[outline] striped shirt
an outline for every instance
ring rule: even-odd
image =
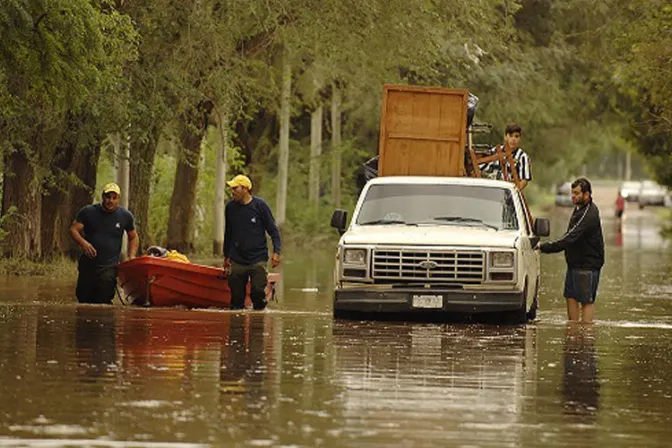
[[[532,181],[532,176],[530,158],[521,148],[517,148],[512,155],[515,162],[519,179],[523,180]],[[501,180],[504,178],[503,173],[498,160],[496,160],[488,163],[479,165],[481,172],[487,177]],[[491,154],[495,154],[496,148],[491,148]],[[512,181],[513,178],[510,174],[509,177]]]

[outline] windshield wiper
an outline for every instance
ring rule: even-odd
[[[406,221],[401,220],[379,219],[380,220],[375,220],[369,221],[362,223],[359,224],[362,225],[377,225],[396,224],[417,225],[414,223],[406,223]]]
[[[436,217],[432,217],[432,220],[439,221],[451,222],[462,223],[470,223],[479,224],[488,228],[496,230],[500,229],[496,226],[486,223],[479,219],[474,218],[470,218],[455,216],[438,216]]]

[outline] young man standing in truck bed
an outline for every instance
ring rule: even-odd
[[[522,191],[532,179],[531,165],[529,156],[519,146],[520,141],[522,134],[522,127],[514,122],[506,127],[504,138],[504,150],[511,150],[520,182],[520,187]],[[497,179],[504,179],[503,171],[499,161],[493,161],[479,167],[485,176]],[[504,165],[508,170],[508,162]],[[495,148],[491,150],[494,155]],[[510,171],[509,178],[512,178]]]

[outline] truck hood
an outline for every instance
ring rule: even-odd
[[[433,246],[468,246],[513,248],[519,235],[519,231],[498,231],[480,228],[457,226],[422,226],[418,227],[397,225],[386,225],[382,226],[357,226],[349,230],[342,236],[341,243],[348,245],[398,245]]]

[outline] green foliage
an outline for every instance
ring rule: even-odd
[[[9,222],[17,217],[17,211],[16,207],[10,207],[7,212],[2,216],[0,216],[0,246],[7,234],[6,230],[4,229],[9,223]]]
[[[0,8],[0,151],[6,155],[22,147],[36,167],[40,186],[78,181],[53,168],[60,143],[73,142],[87,152],[111,132],[129,133],[135,148],[155,138],[158,129],[163,131],[155,161],[131,154],[151,169],[149,228],[148,241],[161,244],[165,238],[178,151],[172,145],[188,111],[205,102],[226,110],[239,135],[229,134],[238,147],[229,152],[228,174],[247,172],[259,188],[255,192],[274,205],[277,162],[280,56],[284,48],[290,54],[293,76],[291,145],[286,232],[310,236],[334,234],[328,226],[331,212],[331,146],[326,142],[320,161],[321,197],[317,208],[308,205],[309,134],[308,113],[319,103],[327,104],[333,85],[343,93],[343,207],[352,209],[358,193],[355,180],[362,161],[376,153],[382,84],[390,82],[468,88],[481,98],[476,120],[493,123],[496,131],[478,141],[500,144],[504,127],[513,120],[523,125],[523,146],[531,156],[535,180],[529,190],[531,202],[544,203],[545,188],[587,169],[589,175],[618,177],[617,162],[636,148],[657,180],[672,186],[672,84],[668,83],[672,53],[672,7],[665,0],[569,0],[562,2],[547,0],[381,0],[345,1],[273,0],[244,2],[149,0],[122,2],[78,0],[46,1],[6,0]],[[211,128],[203,143],[194,231],[197,250],[209,252],[212,238],[216,140]],[[104,155],[98,167],[99,185],[113,178],[113,164]],[[637,160],[636,176],[645,174]]]
[[[170,203],[177,165],[177,151],[172,142],[167,140],[162,140],[159,145],[159,153],[156,158],[153,171],[150,193],[149,234],[143,237],[143,245],[165,245],[170,211]],[[197,189],[197,215],[194,228],[194,243],[197,253],[208,254],[212,250],[214,214],[215,188],[215,161],[217,146],[217,128],[210,127],[206,138],[203,143],[204,150],[199,164],[200,168],[199,179]],[[233,173],[245,172],[244,161],[241,155],[240,148],[230,146],[227,159],[228,175],[229,179]],[[102,157],[98,169],[98,180],[97,193],[103,185],[114,178],[114,168],[109,157]]]
[[[322,238],[332,239],[335,234],[330,225],[330,219],[335,207],[332,201],[331,191],[332,147],[327,145],[320,159],[320,196],[317,209],[307,202],[309,171],[308,160],[310,156],[309,143],[292,140],[290,144],[290,157],[288,181],[287,212],[287,221],[283,229],[283,237],[305,243],[307,238],[312,241]],[[359,145],[357,141],[352,139],[342,142],[340,149],[342,160],[342,175],[341,208],[348,210],[352,213],[359,193],[356,183],[356,178],[361,168],[360,163],[369,153],[369,149]],[[277,174],[274,163],[270,161],[259,174],[265,179],[258,194],[269,202],[272,208],[275,201]]]
[[[134,57],[133,47],[136,36],[128,17],[123,17],[111,9],[86,0],[63,0],[56,3],[42,0],[28,2],[9,0],[0,9],[0,116],[0,142],[6,151],[13,146],[23,146],[35,153],[34,162],[49,166],[52,150],[59,140],[66,113],[88,109],[95,115],[103,115],[107,110],[107,104],[119,95],[118,85],[123,85],[122,65]],[[96,127],[105,126],[100,122],[95,122]],[[42,144],[34,147],[36,140]]]
[[[197,253],[208,254],[212,252],[214,229],[214,213],[216,174],[216,160],[218,140],[216,134],[219,130],[211,126],[203,145],[204,149],[202,157],[197,190],[197,196],[196,211],[197,217],[193,231],[194,235],[194,245]],[[227,154],[227,180],[237,173],[245,172],[241,149],[230,145]],[[229,189],[225,187],[227,198],[230,193]]]
[[[159,154],[155,161],[154,172],[151,186],[149,222],[148,228],[150,233],[146,237],[146,241],[151,245],[165,245],[165,240],[169,218],[169,207],[174,181],[177,163],[177,158],[171,154]]]

